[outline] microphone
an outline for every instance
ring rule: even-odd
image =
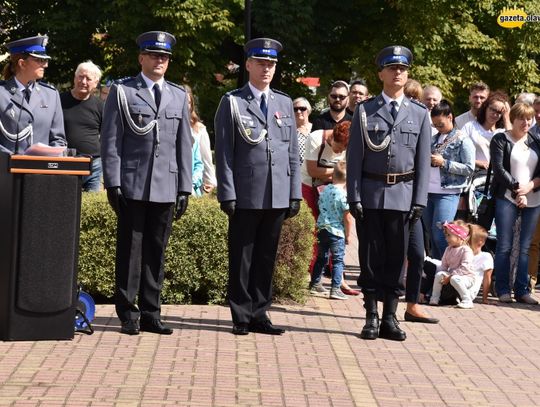
[[[20,109],[18,118],[16,126],[16,137],[14,149],[14,154],[18,154],[19,145],[20,125],[20,121],[24,104],[26,100],[26,96],[29,92],[29,88],[33,85],[34,81],[28,81],[28,82],[25,87]]]

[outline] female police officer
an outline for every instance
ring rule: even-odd
[[[47,36],[36,36],[18,40],[6,44],[10,55],[9,60],[3,71],[4,80],[0,82],[0,150],[9,153],[20,153],[33,144],[40,142],[47,145],[56,146],[66,146],[62,111],[58,92],[51,85],[41,82],[35,82],[42,79],[50,57],[46,53]]]

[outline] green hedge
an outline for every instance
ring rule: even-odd
[[[165,279],[162,294],[163,302],[176,304],[205,303],[215,304],[225,302],[228,263],[227,244],[227,217],[220,211],[218,202],[212,196],[195,199],[190,199],[188,209],[182,218],[173,224],[173,229],[166,254]],[[112,298],[114,293],[114,271],[116,236],[116,217],[108,204],[105,193],[84,193],[82,205],[79,262],[79,281],[86,291],[98,298]],[[278,254],[274,284],[274,295],[277,300],[292,300],[298,302],[304,302],[308,277],[307,272],[312,252],[314,221],[306,205],[302,204],[300,214],[284,223]]]

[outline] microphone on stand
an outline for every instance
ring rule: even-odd
[[[25,87],[20,109],[19,114],[17,121],[16,128],[16,137],[14,149],[14,154],[18,154],[19,144],[19,139],[20,121],[22,112],[26,98],[29,93],[29,88],[33,85],[34,81],[28,81],[28,82]]]

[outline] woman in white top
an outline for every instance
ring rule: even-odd
[[[519,215],[521,217],[521,226],[519,244],[519,252],[516,276],[514,287],[514,296],[517,301],[529,304],[539,303],[530,295],[528,287],[528,253],[531,240],[540,214],[540,195],[537,191],[540,187],[540,139],[528,132],[530,128],[534,114],[534,110],[531,106],[521,103],[517,103],[510,109],[510,119],[512,123],[512,130],[494,135],[490,145],[491,160],[493,171],[493,181],[491,187],[491,195],[496,198],[495,213],[495,221],[497,229],[497,244],[495,258],[496,291],[500,302],[512,302],[510,275],[510,257],[513,241],[513,228]]]
[[[484,171],[489,167],[490,157],[489,145],[493,135],[506,129],[511,129],[511,125],[509,115],[510,108],[508,102],[508,96],[503,92],[499,91],[495,91],[486,99],[480,108],[476,119],[465,124],[461,130],[466,135],[470,137],[475,145],[476,151],[475,165],[477,170]]]
[[[200,120],[198,115],[192,90],[188,85],[183,85],[188,95],[188,100],[191,116],[190,121],[192,138],[193,144],[198,143],[199,145],[200,154],[203,164],[203,184],[199,191],[195,191],[197,195],[202,194],[202,192],[209,193],[216,187],[217,183],[215,172],[215,168],[212,159],[212,154],[210,140],[206,127]]]
[[[302,165],[304,159],[306,148],[306,142],[310,133],[311,133],[312,124],[309,120],[309,116],[312,110],[311,106],[309,102],[306,98],[302,97],[297,97],[293,102],[293,107],[295,118],[297,130],[298,145],[298,149],[300,157],[300,164]]]

